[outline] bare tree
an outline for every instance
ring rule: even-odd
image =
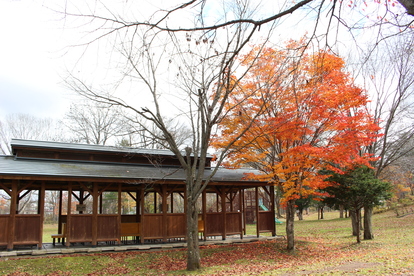
[[[385,168],[413,150],[414,148],[411,142],[414,137],[414,69],[412,66],[414,59],[413,47],[414,39],[412,38],[402,37],[391,44],[387,44],[385,50],[381,50],[375,58],[371,58],[365,66],[364,71],[365,86],[371,95],[372,100],[371,105],[374,118],[381,127],[381,132],[383,136],[370,146],[366,151],[380,157],[377,161],[373,164],[377,171],[377,177],[379,177]]]
[[[122,136],[121,140],[117,144],[121,146],[154,149],[168,149],[169,147],[164,135],[154,123],[146,121],[141,118],[132,116],[127,116],[125,120],[127,134]],[[167,130],[168,128],[176,141],[179,148],[184,149],[186,145],[191,144],[192,138],[192,131],[184,123],[176,122],[171,118],[169,119],[165,119]]]
[[[412,142],[414,138],[414,69],[412,65],[414,64],[414,41],[413,37],[404,36],[388,41],[381,50],[377,49],[376,53],[371,53],[371,57],[365,65],[364,72],[365,85],[367,89],[372,95],[372,110],[374,118],[381,128],[380,132],[384,135],[365,150],[370,153],[380,158],[372,164],[376,170],[376,177],[380,177],[386,168],[397,163],[413,153],[414,149],[414,145]],[[364,239],[373,239],[371,223],[372,207],[364,206]]]
[[[88,144],[96,144],[105,145],[112,138],[124,135],[126,133],[124,116],[119,109],[101,103],[89,101],[83,104],[72,104],[69,111],[65,116],[63,123],[69,130],[73,136],[72,139],[78,142],[84,142]]]
[[[60,127],[59,127],[57,122],[50,118],[39,118],[26,114],[9,114],[2,122],[0,119],[0,151],[4,154],[11,154],[10,142],[12,138],[21,139],[29,139],[53,141],[63,140],[63,135]]]

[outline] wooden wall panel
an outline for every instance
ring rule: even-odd
[[[142,233],[144,238],[147,239],[154,239],[163,238],[163,226],[162,219],[163,215],[161,214],[145,214],[143,220],[142,229],[143,233]]]
[[[42,225],[41,224],[41,215],[16,215],[15,222],[15,231],[14,240],[13,244],[35,244],[40,243],[40,233]]]
[[[259,212],[259,223],[258,228],[259,226],[259,232],[272,232],[274,228],[273,224],[274,226],[275,221],[273,213],[270,211],[263,211]]]
[[[221,213],[207,213],[205,225],[206,233],[204,234],[209,235],[220,235],[223,233],[224,225],[223,214]]]
[[[2,245],[3,246],[8,244],[8,237],[9,219],[10,215],[0,215],[0,245]]]
[[[70,226],[68,230],[68,241],[71,242],[92,242],[92,215],[71,215],[71,221]]]
[[[100,241],[114,241],[119,239],[120,233],[120,227],[119,227],[117,219],[118,215],[98,215],[97,226],[98,227],[97,232],[97,240]]]
[[[227,218],[226,220],[227,226],[226,231],[227,229],[227,234],[240,234],[242,231],[242,220],[241,222],[242,217],[242,213],[238,212],[232,212],[230,213],[226,213]]]
[[[171,213],[167,215],[167,236],[168,238],[181,237],[185,237],[186,235],[186,215],[184,214],[171,214]]]

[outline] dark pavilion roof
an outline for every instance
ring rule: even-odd
[[[69,143],[49,141],[26,140],[22,139],[12,139],[11,146],[13,150],[13,154],[16,153],[15,149],[24,147],[25,148],[29,148],[47,150],[64,150],[91,152],[107,153],[128,154],[154,155],[163,156],[174,156],[173,152],[169,150],[161,149],[149,149],[126,147],[121,147],[87,144]],[[212,158],[212,156],[208,156],[208,158]]]
[[[13,155],[5,156],[0,156],[0,179],[20,179],[43,180],[53,179],[59,181],[69,181],[79,179],[93,181],[99,181],[106,182],[111,181],[129,183],[138,183],[154,181],[169,183],[183,183],[185,179],[185,172],[177,165],[172,163],[156,165],[150,162],[144,164],[138,155],[166,156],[170,158],[174,158],[173,153],[167,150],[159,150],[120,148],[95,145],[90,145],[13,139],[11,144]],[[61,153],[62,151],[73,152],[82,151],[92,156],[94,153],[107,154],[115,158],[121,156],[135,154],[138,161],[118,162],[110,162],[106,157],[105,161],[87,160],[77,160],[59,159],[36,157],[36,151],[43,154],[49,151],[56,153]],[[263,184],[263,182],[244,180],[245,173],[251,173],[256,171],[245,169],[232,170],[223,168],[219,168],[212,180],[213,182],[228,183],[240,182],[241,185]],[[205,177],[208,176],[213,168],[206,170]]]

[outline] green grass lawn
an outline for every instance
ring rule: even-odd
[[[95,254],[57,255],[33,258],[6,258],[0,259],[0,275],[160,275],[297,275],[414,275],[414,214],[398,219],[392,211],[374,215],[373,220],[375,239],[357,244],[356,238],[351,235],[351,223],[349,218],[339,219],[337,212],[325,213],[325,220],[317,220],[316,214],[305,216],[303,221],[295,221],[296,252],[289,252],[285,251],[286,241],[282,238],[274,241],[258,242],[246,244],[214,246],[206,246],[201,248],[202,260],[202,270],[191,273],[185,272],[186,260],[186,250],[181,250],[146,252],[132,252]],[[277,225],[277,235],[285,235],[284,225]],[[248,229],[249,234],[255,234],[255,225],[250,225]],[[52,232],[57,228],[50,227]]]
[[[51,243],[52,241],[51,235],[54,234],[58,234],[58,225],[56,224],[44,224],[43,229],[43,243]]]

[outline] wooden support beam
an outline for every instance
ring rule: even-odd
[[[0,182],[0,188],[2,188],[11,198],[11,190],[10,190],[4,185]]]
[[[256,219],[256,227],[257,237],[259,237],[259,220],[260,222],[259,215],[259,202],[258,187],[255,187],[255,199],[256,205],[255,203]]]
[[[103,194],[99,195],[99,214],[102,214],[103,212],[103,195],[101,195]]]
[[[154,213],[157,213],[157,208],[158,210],[157,205],[157,192],[155,192],[153,193],[154,199],[154,204],[153,209],[154,207]]]
[[[9,236],[8,237],[8,241],[7,250],[11,251],[11,249],[12,251],[14,246],[15,226],[16,226],[15,219],[17,211],[17,207],[18,189],[18,185],[17,180],[13,180],[12,183],[11,195],[10,208],[9,227],[8,232]]]
[[[92,213],[92,247],[96,247],[97,246],[98,230],[98,199],[99,201],[98,183],[94,182],[93,185],[93,191],[92,195],[93,199],[93,205],[92,203],[93,208]]]
[[[59,192],[59,204],[58,209],[59,207],[58,212],[58,230],[59,232],[57,233],[62,233],[61,225],[62,221],[61,222],[62,216],[61,218],[62,214],[63,200],[63,192],[62,188]]]
[[[78,196],[72,191],[71,193],[75,198],[78,202],[81,202],[81,200],[80,196]]]
[[[262,186],[263,190],[266,192],[269,197],[271,196],[270,187]],[[268,189],[269,187],[269,191]]]
[[[244,217],[244,212],[242,206],[242,189],[239,188],[238,195],[239,193],[239,200],[238,213],[239,211],[241,215],[240,226],[240,239],[243,239],[244,223],[243,225]]]
[[[98,191],[98,195],[100,195],[112,186],[113,183],[108,183],[103,189],[99,190]]]
[[[163,241],[166,242],[167,240],[167,229],[169,226],[167,223],[167,194],[166,187],[162,185],[161,186],[161,190],[162,204],[161,208],[162,214],[162,221],[163,237]]]
[[[134,201],[137,201],[137,197],[133,195],[129,190],[127,193]]]
[[[135,201],[136,217],[136,222],[140,222],[140,219],[141,215],[143,212],[141,208],[141,199],[142,201],[141,194],[141,190],[142,192],[143,188],[141,188],[136,191]],[[141,229],[140,230],[141,232]]]
[[[275,219],[273,218],[277,217],[275,215],[275,190],[273,185],[269,187],[270,197],[270,203],[271,207],[270,209],[272,212],[273,222],[272,226],[273,226],[272,232],[272,236],[276,236],[276,226]]]
[[[33,181],[31,181],[29,182],[21,188],[19,188],[17,193],[19,194],[24,190],[25,190],[29,187],[35,182]]]
[[[206,193],[207,195],[205,188],[202,193],[202,219],[204,223],[204,230],[203,236],[204,242],[206,239],[207,227],[208,227],[206,223],[207,219],[207,215],[206,202],[207,202],[206,197]]]
[[[246,190],[242,189],[241,196],[241,205],[242,211],[243,223],[244,235],[246,235],[246,214],[245,197],[245,191]]]
[[[140,240],[142,242],[144,242],[145,238],[145,234],[143,230],[143,226],[145,222],[145,195],[144,188],[142,188],[140,192],[140,197],[141,215],[141,222],[139,226],[140,227],[140,231],[141,235]]]
[[[117,243],[118,243],[119,246],[121,242],[121,225],[122,207],[122,184],[120,183],[118,183],[118,210],[117,214],[118,214],[117,218],[118,232],[119,234]]]
[[[174,213],[174,192],[171,192],[170,195],[170,212],[173,213]]]
[[[19,194],[19,192],[18,192],[19,196],[18,197],[18,201],[19,201],[24,198],[27,194],[28,194],[33,190],[26,190],[26,192],[22,195]]]
[[[68,185],[68,196],[67,209],[66,230],[67,228],[66,234],[67,232],[66,241],[66,247],[69,247],[70,245],[70,241],[72,233],[71,228],[71,218],[72,192],[72,186],[73,186],[72,182],[69,182]]]
[[[80,186],[89,192],[89,194],[93,194],[93,191],[87,186],[86,186],[84,182],[78,182]]]
[[[226,203],[226,192],[224,191],[220,194],[221,198],[221,204],[223,219],[223,224],[222,239],[225,240],[227,235],[227,226]]]
[[[44,214],[45,196],[45,181],[42,181],[41,183],[41,187],[39,192],[38,205],[38,214],[40,214],[40,225],[39,238],[38,249],[40,249],[42,248],[43,236],[43,228]]]
[[[83,206],[84,202],[84,190],[82,189],[80,189],[79,193],[79,197],[78,199],[79,205]],[[77,212],[79,212],[79,214],[83,214],[83,209],[81,209]]]

